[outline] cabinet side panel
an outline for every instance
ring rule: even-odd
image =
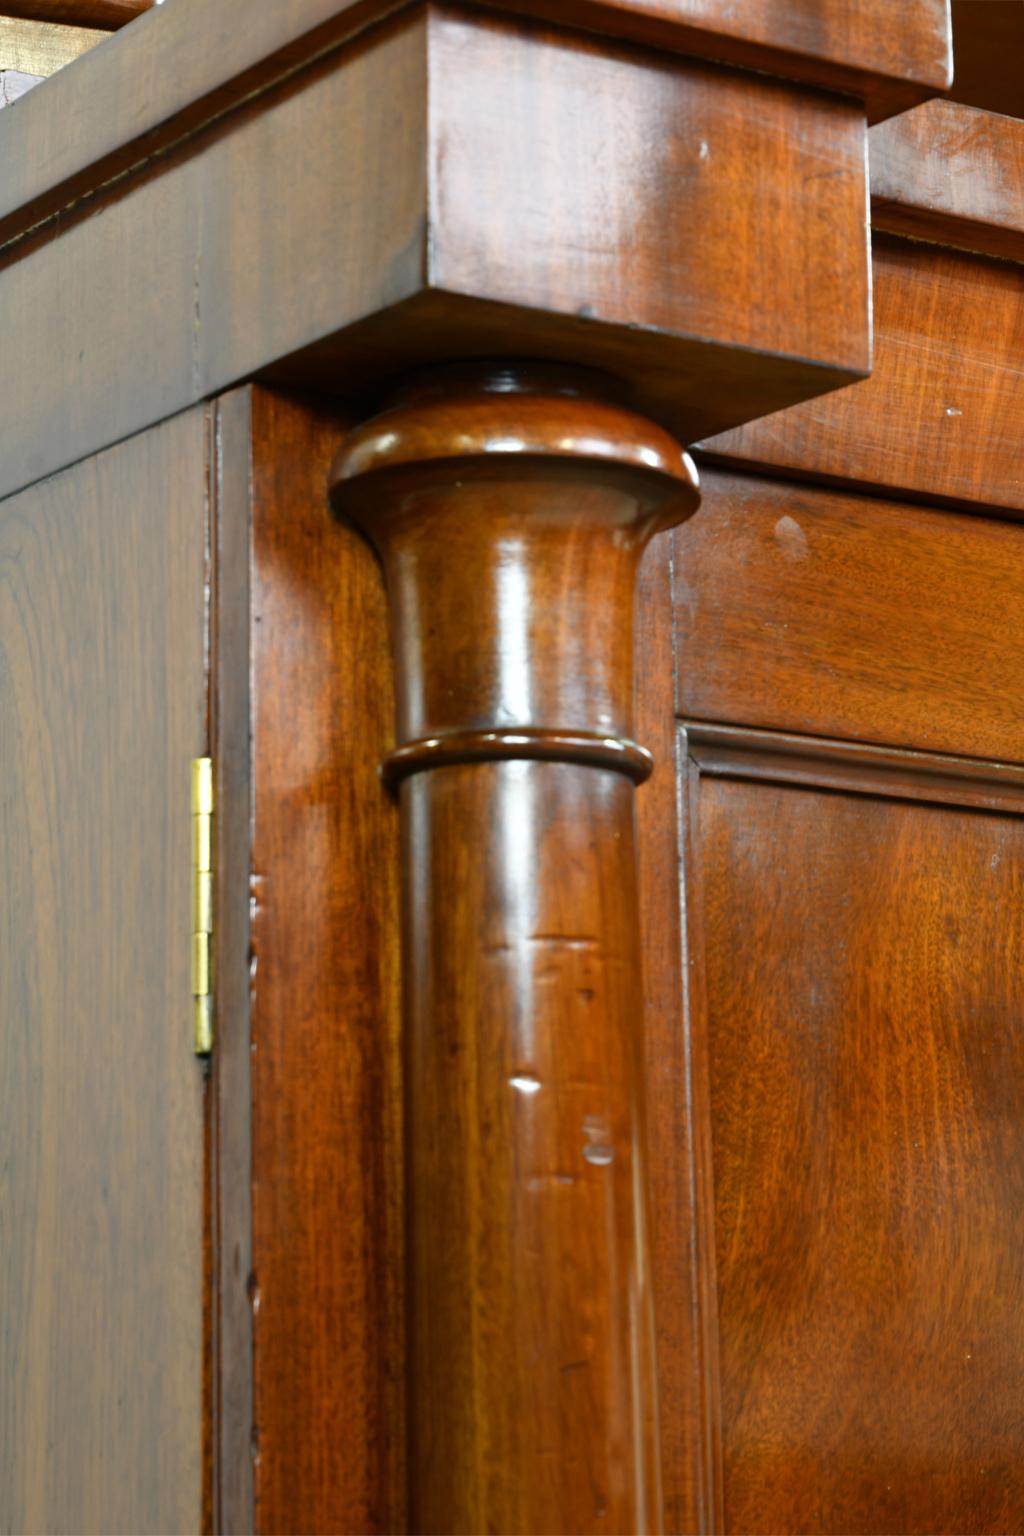
[[[195,1532],[201,1518],[202,1223],[202,1076],[191,1041],[190,759],[205,749],[203,570],[206,504],[206,430],[200,409],[134,438],[0,504],[0,1254],[0,1528],[13,1531]]]

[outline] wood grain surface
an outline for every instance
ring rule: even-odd
[[[714,341],[732,349],[754,349],[856,372],[870,367],[862,113],[855,105],[763,79],[617,46],[569,32],[512,26],[454,12],[433,18],[430,29],[430,282],[442,290]],[[689,380],[678,363],[663,389],[670,420],[686,397]],[[735,357],[728,386],[738,392],[745,371]],[[489,180],[501,185],[501,198],[480,199]],[[716,381],[704,373],[706,397]]]
[[[432,10],[377,30],[162,161],[101,209],[89,204],[9,257],[1,275],[10,350],[26,358],[17,393],[0,419],[0,488],[10,489],[253,373],[355,397],[416,363],[469,355],[565,355],[612,371],[634,384],[639,403],[687,438],[858,378],[869,365],[863,115],[857,106],[768,80],[479,15],[473,20]],[[52,434],[55,379],[61,380],[62,433]],[[159,41],[159,14],[140,20],[139,30]],[[503,194],[482,202],[478,193],[497,177]]]
[[[1024,874],[1024,825],[1019,817],[725,779],[705,779],[694,794],[700,873],[692,892],[704,931],[724,1454],[724,1528],[732,1532],[1004,1532],[1020,1528],[1024,1431],[1024,1267],[1015,1228],[1024,1193],[1021,1094],[1022,920],[1018,894]]]
[[[897,6],[872,0],[763,0],[757,5],[736,5],[727,0],[557,0],[515,0],[515,8],[613,35],[622,33],[651,44],[837,90],[865,101],[871,122],[904,110],[947,85],[951,77],[951,42],[948,15],[943,0],[902,0]]]
[[[0,1525],[10,1531],[194,1533],[201,1515],[202,1218],[202,1074],[191,1043],[191,866],[190,759],[205,749],[203,562],[207,462],[204,412],[197,409],[0,505],[0,867],[0,1102],[0,1294]]]
[[[860,742],[691,720],[686,725],[686,753],[702,774],[785,784],[807,785],[817,789],[838,790],[986,810],[1020,812],[1024,790],[1024,765],[911,749],[874,746]]]
[[[872,129],[869,139],[872,227],[1017,261],[1024,259],[1024,122],[945,100],[933,100]]]
[[[578,369],[486,365],[432,370],[406,386],[389,406],[343,440],[331,474],[331,503],[371,538],[383,561],[395,647],[398,748],[386,765],[401,787],[409,1262],[410,1523],[419,1532],[660,1530],[662,1526],[647,1198],[633,782],[650,768],[633,737],[633,614],[638,561],[650,537],[691,514],[699,499],[692,463],[669,434],[616,402],[607,382]]]
[[[92,58],[82,90],[59,84],[44,107],[33,107],[22,123],[0,135],[0,156],[6,171],[0,195],[0,225],[19,208],[25,210],[24,228],[36,220],[45,199],[51,209],[103,184],[113,174],[158,152],[256,91],[267,91],[286,74],[402,6],[394,0],[223,0],[173,0],[118,38],[116,47]],[[639,42],[696,54],[869,97],[874,116],[899,109],[947,84],[949,41],[944,0],[903,0],[898,8],[882,0],[809,0],[744,8],[715,0],[529,0],[506,8],[535,11],[554,23],[578,22],[594,33],[632,37]],[[7,0],[4,12],[108,26],[111,12],[145,9],[142,0],[46,0]]]
[[[704,469],[702,508],[675,536],[675,589],[680,713],[689,717],[849,738],[1024,762],[1024,729],[1016,702],[1024,685],[1024,596],[1019,582],[1024,530],[1013,524]]]
[[[377,777],[379,761],[392,738],[393,701],[383,586],[373,553],[356,532],[331,521],[326,504],[327,467],[349,424],[330,409],[255,390],[252,394],[252,662],[253,802],[251,1004],[253,1270],[248,1283],[253,1317],[255,1530],[264,1533],[337,1531],[390,1532],[406,1529],[403,1292],[403,1187],[399,996],[397,809]]]
[[[160,0],[0,0],[0,15],[83,28],[113,30],[123,27]]]
[[[653,753],[652,778],[638,790],[636,804],[638,878],[644,1008],[643,1030],[651,1231],[652,1284],[654,1292],[664,1527],[670,1533],[720,1530],[715,1438],[718,1424],[713,1294],[707,1288],[713,1277],[713,1228],[705,1140],[705,1102],[695,1099],[689,977],[691,970],[680,883],[686,829],[679,817],[677,730],[673,704],[676,664],[673,642],[672,587],[673,534],[656,536],[641,562],[636,609],[636,699],[638,739]]]
[[[845,481],[936,500],[974,503],[1019,514],[1024,507],[1024,470],[1018,450],[1022,417],[1017,365],[1024,342],[1024,274],[1020,267],[878,235],[873,241],[875,360],[871,378],[831,396],[798,406],[707,441],[702,447],[714,455],[827,481]]]
[[[211,628],[210,740],[215,776],[214,1050],[210,1062],[208,1120],[210,1402],[207,1426],[211,1467],[211,1530],[228,1536],[253,1532],[252,1239],[251,1030],[250,1023],[251,986],[250,905],[252,772],[251,752],[250,585],[252,504],[251,489],[252,440],[251,391],[245,387],[215,401],[211,413],[211,524],[209,550]]]

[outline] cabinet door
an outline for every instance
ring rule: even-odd
[[[0,1529],[11,1532],[196,1532],[202,1524],[203,1170],[202,1071],[191,1050],[190,759],[205,748],[204,604],[207,438],[204,412],[197,409],[97,455],[0,503],[0,1214]]]
[[[676,537],[675,600],[689,1039],[693,1133],[678,1129],[674,1156],[690,1163],[698,1201],[697,1303],[708,1488],[704,1527],[732,1532],[1000,1532],[1024,1530],[1024,1036],[1024,820],[1024,777],[1018,700],[1024,680],[1024,529],[1003,521],[707,470],[704,507]]]

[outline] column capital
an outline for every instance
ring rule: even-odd
[[[671,435],[622,403],[616,381],[594,370],[533,363],[483,364],[436,368],[407,383],[384,411],[354,431],[338,453],[331,475],[332,501],[367,533],[382,555],[392,600],[399,674],[398,746],[384,770],[393,782],[422,767],[495,758],[559,759],[617,768],[639,782],[650,772],[650,756],[632,740],[632,602],[637,560],[652,534],[689,516],[700,502],[693,462]]]

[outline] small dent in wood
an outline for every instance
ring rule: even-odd
[[[587,1139],[583,1149],[583,1158],[592,1165],[601,1167],[610,1165],[615,1159],[615,1150],[610,1140],[610,1127],[605,1116],[587,1116],[583,1122],[583,1131]]]
[[[789,515],[784,515],[774,524],[774,535],[783,557],[790,562],[805,561],[809,556],[809,551],[807,537],[799,523]]]

